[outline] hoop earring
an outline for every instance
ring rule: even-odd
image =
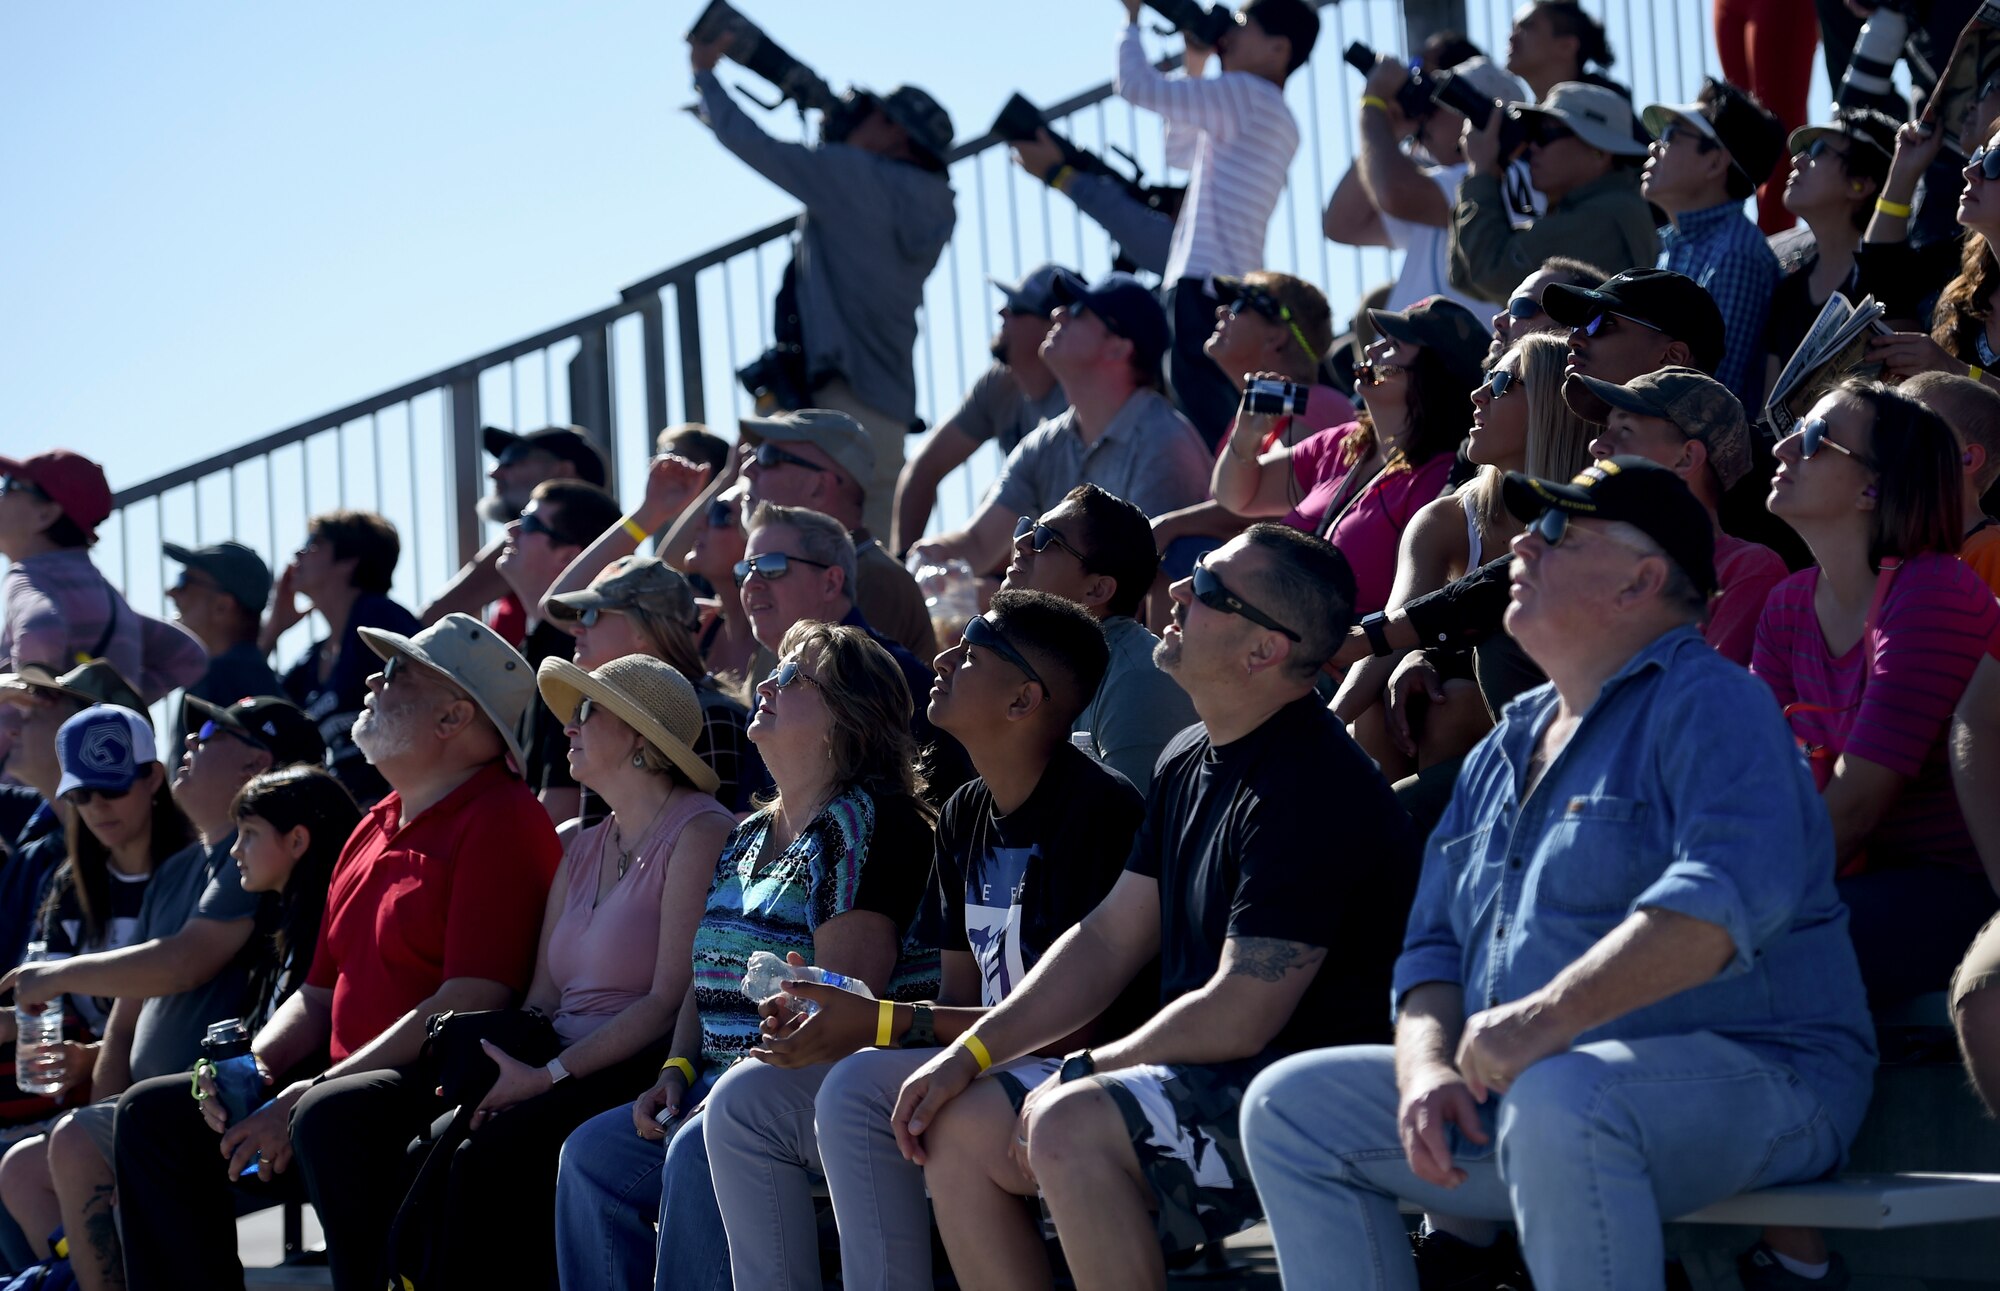
[[[637,769],[644,769],[645,765],[643,754],[639,751],[635,751],[631,760],[632,766]]]

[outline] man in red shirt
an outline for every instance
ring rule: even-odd
[[[273,1092],[269,1102],[221,1134],[230,1180],[254,1163],[265,1182],[282,1188],[296,1150],[307,1193],[326,1230],[336,1287],[378,1289],[385,1236],[401,1195],[406,1146],[443,1108],[414,1067],[432,1014],[505,1008],[525,990],[532,972],[543,903],[562,850],[549,819],[519,776],[521,720],[534,695],[534,676],[523,658],[476,619],[453,613],[414,637],[362,628],[363,639],[385,660],[353,731],[355,741],[393,790],[357,826],[334,869],[311,968],[302,987],[281,1004],[251,1046]],[[231,1203],[218,1175],[191,1165],[218,1146],[179,1077],[136,1085],[119,1107],[117,1154],[121,1192],[133,1206],[126,1245],[128,1285],[135,1287],[241,1287]],[[310,1076],[321,1048],[329,1051],[332,1067]]]

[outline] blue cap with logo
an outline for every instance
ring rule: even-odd
[[[1134,276],[1120,271],[1110,272],[1093,284],[1087,284],[1077,273],[1064,269],[1056,273],[1052,294],[1057,305],[1081,306],[1097,316],[1110,332],[1131,342],[1141,367],[1156,371],[1172,340],[1166,315],[1157,297]]]
[[[137,779],[143,766],[159,760],[151,726],[145,716],[120,706],[100,704],[86,708],[64,722],[57,731],[56,742],[61,775],[57,790],[59,798],[78,788],[123,793]]]

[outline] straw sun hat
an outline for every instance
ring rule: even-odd
[[[587,697],[622,720],[663,755],[701,792],[712,794],[720,784],[718,775],[693,751],[692,744],[704,724],[695,688],[672,666],[651,656],[629,655],[608,661],[593,673],[557,657],[543,661],[536,680],[545,703],[566,726],[572,720],[581,700]]]

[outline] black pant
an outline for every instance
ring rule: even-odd
[[[268,1180],[230,1185],[217,1134],[206,1125],[191,1094],[187,1074],[157,1077],[132,1085],[119,1100],[116,1117],[115,1166],[120,1199],[119,1212],[128,1287],[133,1291],[181,1291],[193,1287],[222,1291],[243,1288],[244,1277],[236,1247],[237,1192],[272,1203],[301,1198],[304,1192],[296,1166]]]
[[[412,1144],[446,1108],[434,1092],[434,1078],[421,1075],[413,1068],[378,1070],[330,1080],[307,1091],[293,1111],[291,1125],[297,1166],[325,1233],[334,1286],[341,1291],[379,1291],[384,1284],[384,1257],[389,1229],[408,1189],[418,1159],[411,1152]]]
[[[1218,366],[1204,353],[1203,345],[1214,330],[1217,302],[1200,279],[1182,279],[1171,287],[1168,313],[1173,332],[1167,372],[1175,401],[1211,449],[1215,449],[1234,418],[1239,402],[1238,392]]]

